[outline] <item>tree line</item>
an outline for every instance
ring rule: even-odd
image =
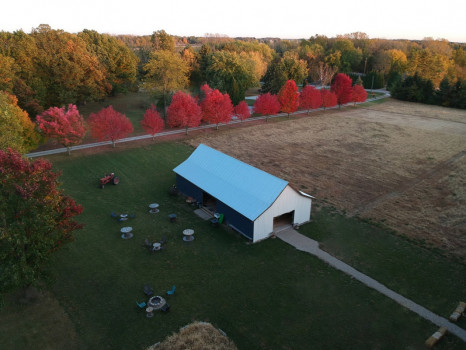
[[[177,91],[172,97],[166,113],[166,118],[162,118],[154,105],[145,111],[141,124],[146,133],[155,138],[156,134],[162,131],[166,125],[171,128],[185,128],[187,135],[189,128],[198,126],[202,123],[215,124],[217,129],[220,124],[227,124],[234,118],[242,121],[250,117],[251,112],[247,103],[243,100],[234,105],[228,93],[223,93],[219,90],[211,88],[207,83],[200,87],[199,95],[194,96],[181,90]],[[130,120],[123,114],[117,111],[111,106],[106,107],[95,113],[91,113],[86,123],[75,105],[70,104],[67,108],[52,107],[37,116],[37,124],[44,136],[67,148],[69,154],[71,146],[80,144],[89,128],[93,138],[99,141],[111,141],[114,148],[117,140],[125,137],[132,133],[134,129]],[[352,80],[347,74],[338,73],[335,78],[330,89],[317,89],[313,86],[307,84],[300,92],[294,80],[288,80],[281,88],[277,94],[266,93],[259,95],[252,108],[253,113],[267,117],[284,111],[289,116],[300,108],[308,113],[312,109],[333,107],[337,105],[341,106],[350,102],[364,102],[368,96],[362,85],[356,83],[352,87]]]
[[[462,45],[427,38],[421,41],[369,39],[366,34],[358,32],[333,38],[317,35],[305,40],[283,40],[275,38],[256,39],[246,38],[240,40],[213,35],[202,39],[191,37],[173,37],[161,29],[148,36],[112,36],[87,30],[74,34],[52,29],[47,25],[41,25],[28,34],[21,31],[0,33],[0,89],[3,95],[0,99],[0,109],[9,113],[0,123],[0,130],[5,130],[4,139],[15,140],[19,150],[26,151],[32,149],[45,139],[35,126],[36,116],[51,107],[59,108],[72,104],[79,106],[89,101],[102,99],[115,93],[139,89],[150,92],[154,99],[155,108],[162,114],[163,119],[167,119],[167,109],[175,93],[181,90],[199,95],[201,86],[208,84],[212,89],[228,95],[235,106],[244,99],[247,88],[260,87],[260,93],[276,95],[288,80],[294,80],[295,84],[329,86],[338,73],[348,73],[353,82],[368,88],[376,88],[388,85],[394,97],[418,102],[435,103],[451,107],[464,108],[464,79],[466,75],[466,56]],[[431,81],[432,88],[424,86],[424,81]],[[24,118],[24,111],[30,117]]]
[[[256,39],[207,38],[195,47],[189,44],[182,46],[181,38],[172,38],[171,46],[159,47],[178,52],[187,67],[186,80],[191,87],[197,89],[205,82],[231,96],[232,100],[236,103],[244,98],[244,93],[248,88],[260,85],[262,93],[270,92],[275,95],[287,80],[293,80],[298,84],[312,83],[323,86],[328,86],[337,73],[347,73],[354,81],[361,79],[365,87],[373,89],[393,86],[399,82],[416,75],[421,78],[432,82],[434,90],[440,89],[440,82],[446,79],[453,84],[463,85],[466,78],[466,56],[464,44],[451,43],[443,39],[437,40],[429,38],[419,41],[371,39],[364,33],[357,32],[332,38],[320,35],[313,36],[307,40]],[[155,42],[154,36],[170,36],[163,31],[154,32],[151,41]],[[146,58],[147,62],[151,61],[150,53]],[[140,58],[143,63],[145,59],[141,54]],[[452,106],[461,104],[443,104]],[[141,47],[140,54],[145,50]]]
[[[404,79],[400,79],[391,86],[390,91],[392,97],[402,100],[442,106],[447,107],[466,109],[466,81],[457,80],[455,84],[451,84],[448,78],[446,77],[441,81],[438,89],[434,89],[432,81],[421,77],[417,73],[413,76],[409,76]]]
[[[87,30],[76,34],[67,33],[61,30],[53,30],[47,25],[41,25],[29,34],[19,31],[12,33],[0,32],[0,89],[16,96],[20,107],[27,112],[34,119],[37,114],[50,107],[66,105],[70,103],[83,104],[88,101],[102,99],[114,93],[127,91],[136,83],[138,58],[129,48],[120,41],[111,36]]]
[[[69,104],[82,105],[89,101],[103,99],[112,94],[140,89],[151,93],[157,108],[164,118],[172,98],[179,89],[199,94],[201,85],[207,84],[213,89],[228,94],[234,106],[244,99],[245,93],[250,87],[260,87],[260,93],[277,94],[287,80],[294,80],[296,84],[329,86],[337,73],[347,73],[356,82],[368,88],[378,88],[387,85],[393,92],[394,97],[418,102],[435,103],[450,107],[464,108],[464,85],[466,74],[466,56],[463,45],[428,38],[420,41],[369,39],[366,34],[357,32],[333,38],[317,35],[305,40],[283,40],[275,38],[256,39],[246,38],[240,40],[214,35],[205,38],[175,37],[160,29],[149,36],[112,36],[88,30],[75,34],[53,29],[46,25],[41,25],[27,34],[22,31],[0,33],[0,89],[4,95],[0,99],[0,109],[10,113],[1,120],[0,130],[5,130],[5,135],[14,135],[9,139],[22,139],[24,143],[17,148],[26,151],[34,148],[44,139],[34,126],[37,116],[50,107],[60,108]],[[432,88],[424,86],[424,81],[431,81]],[[23,111],[29,116],[29,121],[24,116]]]

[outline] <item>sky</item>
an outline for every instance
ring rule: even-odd
[[[117,34],[150,35],[155,31],[163,29],[169,34],[181,36],[204,36],[208,33],[213,34],[224,34],[230,37],[276,37],[288,39],[308,38],[317,34],[333,37],[337,35],[355,32],[364,32],[371,38],[400,39],[422,39],[426,37],[441,38],[456,42],[466,42],[466,0],[391,0],[387,1],[375,0],[236,0],[229,1],[217,0],[210,1],[206,0],[133,0],[129,1],[119,0],[15,0],[3,2],[0,8],[0,31],[12,32],[21,29],[27,33],[41,24],[48,24],[54,29],[60,29],[72,33],[78,33],[84,29],[95,30],[100,33]]]

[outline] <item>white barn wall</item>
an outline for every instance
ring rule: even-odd
[[[310,220],[312,200],[310,197],[303,196],[289,186],[288,184],[283,191],[272,205],[254,221],[254,227],[253,242],[268,238],[273,231],[273,218],[295,210],[293,224],[301,224]]]

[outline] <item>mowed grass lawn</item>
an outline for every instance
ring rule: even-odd
[[[459,301],[465,300],[466,280],[466,266],[459,262],[455,262],[444,257],[435,249],[427,249],[399,237],[394,234],[388,234],[386,230],[367,224],[362,224],[358,218],[347,218],[328,208],[313,212],[313,222],[302,227],[300,232],[320,242],[321,248],[360,271],[376,279],[388,287],[443,317],[447,318],[457,306]],[[466,328],[466,318],[462,318],[459,325]]]
[[[189,156],[193,149],[183,144],[166,142],[128,150],[111,149],[106,153],[82,157],[77,151],[70,156],[52,156],[54,168],[63,172],[61,179],[66,192],[86,208],[78,220],[86,224],[84,229],[75,233],[76,239],[55,255],[49,267],[54,279],[48,286],[71,320],[78,338],[79,348],[94,349],[142,349],[164,338],[194,320],[207,321],[224,330],[240,349],[425,349],[424,342],[438,327],[308,254],[298,251],[278,239],[270,239],[251,245],[241,236],[223,227],[215,229],[194,214],[193,209],[182,197],[172,197],[167,192],[176,179],[172,169]],[[431,278],[420,285],[412,282],[418,277],[415,270],[399,268],[374,268],[380,264],[389,265],[386,257],[401,244],[410,264],[425,264],[424,251],[408,244],[404,240],[365,223],[349,220],[324,210],[313,213],[313,222],[301,228],[302,232],[326,241],[323,247],[333,249],[332,232],[350,236],[347,249],[336,244],[338,256],[352,260],[349,251],[358,250],[372,230],[376,233],[373,239],[383,241],[375,254],[362,254],[358,265],[373,266],[374,278],[381,280],[397,279],[396,289],[403,294],[426,294],[425,289],[441,284],[448,300],[436,305],[435,298],[422,297],[427,306],[445,315],[450,311],[439,308],[455,304],[464,292],[464,279],[446,280],[436,263],[424,265]],[[54,348],[57,341],[52,321],[44,318],[42,323],[50,322],[49,336],[44,335],[34,343],[29,339],[33,325],[24,322],[25,312],[16,321],[12,306],[7,304],[8,315],[0,314],[0,327],[8,316],[9,334],[0,329],[0,349]],[[168,314],[157,313],[152,319],[145,318],[145,312],[137,308],[136,301],[145,300],[143,285],[147,283],[151,285],[157,294],[163,295],[174,283],[177,288],[175,295],[167,298],[172,308]],[[144,239],[160,239],[167,236],[167,248],[152,255],[143,246]],[[121,179],[119,186],[107,185],[103,190],[98,188],[98,179],[107,172],[115,172]],[[465,344],[453,336],[449,335],[438,344],[437,349],[463,349]],[[463,267],[438,256],[435,260],[449,273],[459,275]],[[123,225],[110,217],[111,211],[133,213],[137,216]],[[120,239],[120,228],[127,225],[133,226],[134,239],[125,240]],[[187,228],[195,229],[195,240],[187,245],[182,239],[182,231]],[[154,202],[160,203],[160,213],[150,215],[148,205]],[[167,216],[171,213],[178,213],[178,222],[170,223]],[[360,232],[364,232],[363,241],[358,238]]]

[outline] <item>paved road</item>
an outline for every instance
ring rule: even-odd
[[[54,154],[64,153],[68,152],[66,148],[58,148],[50,150],[37,152],[32,152],[25,155],[30,158],[39,157]],[[105,141],[101,142],[84,144],[70,147],[71,152],[72,151],[103,146],[112,145],[112,141]],[[286,112],[274,115],[254,117],[255,118],[249,118],[243,121],[243,123],[251,122],[261,120],[268,118],[274,118],[287,116]],[[146,134],[146,135],[135,136],[117,140],[116,143],[122,143],[152,138],[151,135]],[[155,134],[157,138],[177,134],[183,134],[187,131],[184,129],[175,129]],[[216,128],[216,124],[209,124],[187,129],[188,132],[198,130]],[[365,102],[369,102],[388,97],[389,93],[385,91],[373,90],[375,91],[384,93],[384,95],[369,99]],[[228,124],[233,124],[242,123],[239,120],[233,120]],[[302,114],[304,111],[298,111],[290,115]],[[321,111],[323,108],[311,110],[311,112]],[[338,108],[337,106],[326,109],[333,109]],[[346,105],[354,105],[350,103]]]
[[[319,243],[309,238],[290,228],[276,233],[277,237],[299,250],[309,253],[328,263],[333,267],[353,277],[369,287],[374,289],[395,301],[401,305],[416,313],[420,316],[440,327],[445,327],[451,333],[457,336],[461,339],[466,342],[466,330],[465,330],[450,322],[446,319],[437,315],[418,304],[393,291],[377,281],[353,268],[347,264],[337,259],[319,248]]]

